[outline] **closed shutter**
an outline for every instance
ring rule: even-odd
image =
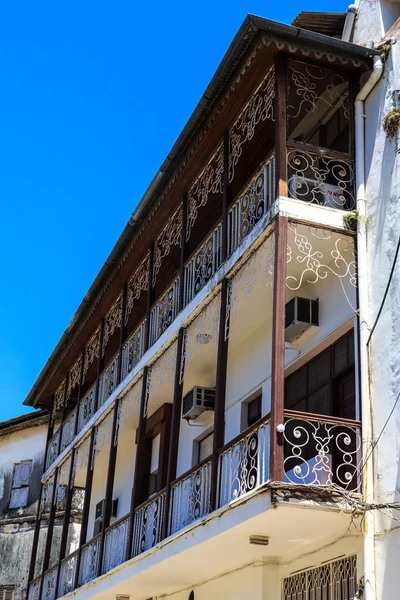
[[[14,600],[14,590],[15,588],[11,586],[0,586],[0,600]]]

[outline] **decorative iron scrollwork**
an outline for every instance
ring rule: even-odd
[[[183,214],[183,207],[181,203],[167,222],[167,223],[159,235],[155,242],[154,249],[154,261],[152,279],[153,286],[155,285],[157,276],[161,267],[163,258],[169,254],[172,246],[180,245],[181,241],[182,224]]]

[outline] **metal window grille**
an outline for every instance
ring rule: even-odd
[[[16,588],[9,586],[0,586],[0,600],[14,600],[14,589]]]
[[[10,509],[24,507],[28,504],[28,494],[32,469],[32,460],[25,460],[14,464],[14,469],[9,507]],[[0,600],[4,600],[3,599],[0,594]]]
[[[357,591],[356,556],[354,555],[330,562],[317,567],[298,572],[288,577],[283,580],[282,600],[353,600]]]

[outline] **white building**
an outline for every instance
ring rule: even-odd
[[[252,16],[244,21],[198,106],[133,215],[25,402],[51,409],[46,460],[29,574],[28,600],[53,600],[60,597],[145,600],[149,598],[236,600],[246,598],[269,600],[383,598],[396,597],[398,495],[397,453],[398,377],[397,325],[398,289],[396,271],[376,327],[372,330],[389,277],[398,239],[398,137],[389,141],[380,124],[399,88],[398,50],[394,43],[384,66],[379,43],[397,35],[400,4],[366,1],[346,14],[301,13],[292,27]],[[81,521],[70,520],[76,491],[83,500]],[[65,514],[58,537],[54,532],[57,515]],[[45,551],[38,562],[40,543]]]

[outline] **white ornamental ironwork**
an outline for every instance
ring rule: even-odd
[[[132,371],[139,362],[143,355],[145,346],[144,342],[145,340],[146,320],[144,320],[136,329],[123,345],[122,354],[122,373],[121,371],[122,380]]]
[[[99,382],[98,402],[98,406],[101,407],[114,391],[117,387],[118,381],[119,354],[117,353],[110,362],[101,374]]]
[[[98,360],[100,353],[100,346],[101,328],[99,325],[89,340],[85,348],[83,375],[82,382],[84,382],[87,373],[90,365],[91,365],[97,357]]]
[[[77,552],[62,561],[60,567],[60,574],[58,590],[58,598],[72,592],[75,588],[75,578],[77,562]]]
[[[67,448],[74,438],[76,421],[78,416],[78,406],[76,406],[71,412],[65,421],[62,426],[61,443],[60,451],[63,452]]]
[[[100,537],[98,536],[91,542],[82,547],[81,558],[79,573],[79,580],[78,582],[80,586],[85,584],[91,581],[97,577],[99,560],[100,546]]]
[[[211,509],[211,461],[210,460],[172,486],[171,509],[170,534],[173,534],[187,526],[196,520],[208,514]]]
[[[197,218],[199,209],[207,204],[210,195],[219,194],[223,193],[224,150],[223,143],[220,145],[196,180],[189,190],[188,195],[188,210],[186,236],[188,242],[193,227]]]
[[[147,255],[136,270],[130,279],[127,286],[127,292],[126,307],[124,319],[125,326],[127,324],[129,315],[131,312],[135,301],[139,299],[142,292],[146,292],[148,290],[148,286],[150,262],[150,256],[148,253]]]
[[[211,234],[210,234],[200,248],[187,264],[184,271],[184,302],[186,306],[214,275],[220,267],[222,263],[222,225],[220,222]]]
[[[358,467],[361,457],[361,438],[359,429],[356,425],[352,426],[307,420],[302,418],[291,418],[286,421],[284,435],[286,443],[284,463],[285,473],[285,480],[291,483],[313,485],[329,485],[334,484],[351,491],[361,491],[361,479],[359,475]]]
[[[354,244],[353,238],[333,236],[332,232],[309,227],[306,229],[302,226],[300,231],[295,223],[289,223],[288,234],[289,239],[287,253],[287,263],[293,261],[301,267],[299,275],[288,274],[286,278],[286,286],[293,291],[297,291],[303,283],[313,284],[322,279],[326,279],[329,274],[338,278],[346,295],[343,281],[348,281],[353,287],[357,287],[356,266]],[[319,249],[326,241],[334,239],[333,250],[328,245],[326,255],[320,250],[313,247],[313,237]]]
[[[149,343],[151,347],[161,336],[165,332],[175,319],[179,311],[180,281],[178,276],[167,291],[152,309],[150,315],[150,338]]]
[[[222,506],[256,489],[261,485],[267,482],[269,478],[269,459],[270,437],[270,427],[269,422],[265,422],[249,433],[235,444],[231,446],[222,453],[219,460],[220,470],[220,490],[219,505]]]
[[[104,330],[102,348],[102,356],[104,356],[107,344],[116,329],[121,327],[122,319],[122,311],[123,297],[121,293],[105,317],[104,322]]]
[[[94,469],[95,460],[98,455],[105,445],[109,446],[111,444],[112,432],[113,411],[110,411],[95,429],[94,438],[92,458],[91,468]]]
[[[59,414],[62,410],[64,406],[65,399],[66,385],[66,380],[64,379],[62,383],[59,385],[54,394],[53,412],[53,416]]]
[[[269,120],[274,121],[275,74],[275,70],[273,66],[268,72],[246,105],[243,109],[229,133],[229,183],[233,181],[236,167],[243,151],[243,145],[254,137],[257,126],[262,122]]]
[[[80,384],[81,375],[82,371],[82,356],[79,356],[73,365],[69,373],[68,378],[68,383],[67,387],[66,398],[69,399],[73,390]]]
[[[163,492],[154,499],[150,501],[135,511],[133,537],[132,556],[136,556],[153,547],[162,540],[165,515],[165,506],[166,492]]]
[[[96,388],[96,384],[94,384],[80,401],[78,409],[78,433],[82,430],[89,421],[95,412],[95,404]]]
[[[170,254],[171,247],[180,245],[181,241],[183,210],[182,204],[180,204],[178,208],[174,212],[161,232],[155,242],[154,249],[154,261],[152,279],[153,286],[155,285],[157,276],[161,267],[163,258]]]
[[[58,566],[44,573],[43,583],[42,598],[41,600],[56,600],[56,586],[57,574]]]
[[[128,516],[117,524],[110,528],[105,532],[104,551],[104,555],[102,569],[102,573],[106,573],[116,567],[120,565],[126,561],[128,557],[128,544],[130,524],[130,517]]]

